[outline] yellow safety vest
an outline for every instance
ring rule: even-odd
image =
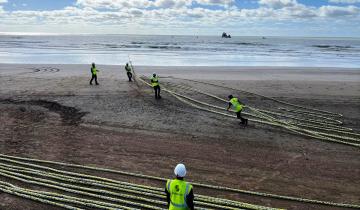
[[[97,75],[97,71],[96,67],[92,67],[91,70],[91,71],[93,75]]]
[[[243,105],[241,104],[240,103],[237,98],[232,98],[230,101],[230,102],[234,108],[235,111],[238,112],[242,110],[243,109]]]
[[[173,180],[168,180],[166,186],[167,190],[170,194],[170,203],[169,210],[187,210],[190,208],[187,206],[186,199],[187,195],[189,194],[192,189],[192,185],[182,180],[175,179]]]
[[[152,76],[154,77],[151,77],[151,81],[152,87],[159,86],[159,80],[157,76],[156,77]]]
[[[131,67],[129,66],[125,66],[125,70],[128,72],[131,72]]]

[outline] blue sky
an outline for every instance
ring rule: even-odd
[[[8,0],[8,2],[4,4],[4,9],[8,11],[21,10],[50,10],[61,9],[67,6],[75,4],[75,0]]]
[[[4,9],[9,11],[20,10],[48,10],[61,9],[68,6],[74,5],[76,4],[76,0],[8,0],[8,2],[4,4]],[[343,5],[345,4],[337,3],[332,3],[327,0],[299,0],[296,2],[298,2],[305,5],[314,6],[318,7],[326,5]],[[249,0],[236,0],[234,4],[242,8],[257,8],[258,6],[258,1],[254,0],[253,1]],[[358,3],[354,3],[351,5],[355,5],[359,6],[360,2],[359,0]],[[215,8],[215,6],[211,6],[211,5],[207,7],[210,8]],[[22,4],[26,4],[26,6],[24,5]]]
[[[117,34],[125,33],[148,34],[187,34],[214,35],[222,31],[227,31],[237,35],[249,35],[268,36],[272,35],[283,36],[345,36],[360,37],[360,0],[0,0],[0,32],[5,33],[15,32],[38,33],[104,33]]]

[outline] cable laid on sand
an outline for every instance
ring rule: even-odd
[[[297,126],[294,128],[303,132],[310,133],[314,137],[318,139],[323,140],[344,144],[352,146],[359,147],[360,145],[358,142],[360,142],[359,134],[352,132],[348,132],[353,129],[338,126],[334,124],[342,124],[342,122],[338,120],[332,118],[321,116],[325,121],[314,120],[310,118],[301,119],[293,116],[264,110],[257,109],[257,113],[261,115],[263,120],[268,120],[273,121],[282,122],[289,126]],[[265,113],[277,116],[280,116],[299,121],[304,121],[308,123],[291,122],[287,122],[282,120],[277,120],[274,118],[270,119],[270,115],[266,116],[260,113]],[[221,101],[225,101],[225,100],[211,94],[192,88],[179,85],[184,89],[189,89],[194,91],[211,97],[217,99]],[[223,108],[214,106],[210,104],[205,103],[186,97],[186,99],[190,100],[196,103],[200,103],[207,106],[224,110]],[[313,116],[317,114],[312,112],[302,111],[288,110],[291,112],[297,113],[301,113],[306,115]],[[306,129],[303,127],[318,130],[323,130],[330,131],[333,133],[325,132],[327,133]],[[243,113],[248,115],[255,116],[245,112]],[[249,107],[250,109],[255,110],[254,108]],[[179,95],[177,96],[184,97],[183,95]],[[316,124],[315,126],[310,123]],[[305,136],[309,136],[308,134]]]
[[[111,191],[89,188],[73,186],[68,184],[63,184],[63,182],[69,182],[71,183],[92,185],[104,188],[110,188],[113,190],[122,191],[121,186],[117,186],[117,188],[107,186],[106,184],[100,184],[96,182],[95,183],[89,182],[85,182],[81,179],[75,179],[71,177],[67,176],[60,176],[57,174],[52,174],[46,173],[42,171],[30,170],[25,169],[22,167],[15,167],[7,164],[7,170],[14,172],[21,172],[34,175],[41,176],[48,178],[56,179],[62,181],[61,183],[47,180],[45,182],[57,185],[58,186],[62,186],[88,192],[90,191],[99,194],[107,194],[113,196],[122,197],[127,199],[138,200],[142,202],[145,202],[158,205],[166,206],[166,202],[157,200],[140,197],[139,196],[144,195],[159,198],[159,194],[154,194],[132,191],[133,194],[138,194],[138,196],[134,196],[129,194],[126,195],[124,194],[115,193]],[[195,203],[199,206],[204,206],[216,208],[231,209],[231,207],[214,204],[207,202],[196,201]],[[161,199],[165,199],[164,193],[162,191],[162,196],[160,196]],[[147,207],[148,209],[152,209],[152,207]],[[1,165],[0,168],[5,169]],[[22,176],[21,174],[17,176]],[[232,203],[227,203],[228,205]],[[121,208],[116,206],[115,206],[117,208]],[[42,182],[44,182],[44,178],[43,180]],[[29,178],[32,179],[34,178]],[[143,207],[145,206],[140,206]]]
[[[306,107],[290,103],[285,101],[279,100],[274,98],[259,94],[243,90],[225,86],[212,83],[208,82],[201,81],[197,80],[180,78],[175,77],[171,77],[171,78],[185,80],[194,82],[199,83],[205,84],[217,87],[224,88],[237,91],[243,92],[249,94],[255,95],[261,97],[286,105],[300,109],[308,110],[312,110],[310,111],[303,111],[304,113],[306,112],[314,114],[315,113],[316,114],[319,112],[323,114],[324,115],[340,117],[344,116],[343,115],[338,113],[328,112],[330,111],[321,110],[313,108]]]
[[[58,173],[72,176],[76,176],[86,180],[86,179],[102,181],[106,182],[108,184],[116,184],[132,186],[139,188],[143,188],[143,191],[155,191],[162,192],[163,190],[162,188],[158,188],[147,186],[123,182],[106,178],[94,176],[78,173],[71,172],[63,170],[59,170],[52,168],[40,165],[29,163],[27,162],[32,162],[45,164],[49,164],[74,168],[84,169],[88,169],[96,171],[107,172],[124,175],[155,180],[160,181],[166,181],[167,179],[154,176],[133,173],[109,169],[100,168],[96,167],[79,165],[74,164],[57,162],[51,161],[41,160],[29,158],[25,158],[0,154],[0,161],[11,162],[9,163],[24,165],[29,167],[33,167],[51,171]],[[323,201],[279,195],[238,189],[220,186],[208,185],[207,184],[195,183],[191,182],[194,186],[207,188],[217,190],[222,190],[231,192],[240,193],[265,197],[308,203],[342,207],[360,209],[360,205],[354,204],[339,203],[333,202]],[[197,198],[204,202],[215,201],[222,203],[234,203],[240,205],[245,204],[240,202],[227,200],[228,199],[218,199],[206,196],[196,195],[196,199]],[[246,204],[241,208],[252,209],[261,209],[258,205]],[[267,207],[261,207],[264,209],[270,209]],[[253,206],[258,208],[250,208]]]
[[[103,209],[115,208],[128,209],[135,209],[133,208],[126,208],[110,202],[119,202],[128,205],[149,209],[162,209],[161,206],[166,206],[165,199],[165,195],[163,189],[159,188],[129,183],[110,179],[57,169],[27,162],[32,162],[62,166],[72,166],[76,168],[84,168],[88,169],[88,167],[76,165],[31,159],[4,155],[0,155],[0,175],[12,179],[19,181],[55,189],[70,193],[86,196],[106,201],[88,200],[83,200],[66,196],[67,195],[44,192],[31,192],[33,196],[71,203],[80,204],[83,206],[95,206],[93,205],[103,206]],[[253,209],[268,210],[275,209],[240,202],[200,195],[195,195],[195,203],[198,209],[207,209],[211,208],[220,209]],[[124,191],[131,194],[126,195],[119,193]],[[149,204],[134,202],[134,200],[145,202]],[[92,167],[92,170],[105,171],[102,169],[96,169]],[[124,200],[124,198],[130,199],[133,201]],[[82,185],[93,186],[90,188]],[[157,179],[165,180],[162,177]],[[121,196],[123,199],[116,198]]]
[[[307,119],[302,119],[291,116],[284,114],[272,112],[265,110],[256,109],[258,114],[259,114],[264,117],[264,115],[260,113],[267,113],[267,117],[263,119],[265,119],[266,120],[268,116],[269,118],[271,113],[277,116],[282,116],[286,118],[293,119],[301,121],[303,121],[302,123],[295,121],[296,122],[291,121],[289,122],[288,120],[287,124],[298,126],[318,129],[336,132],[343,134],[352,135],[356,136],[356,135],[360,136],[360,134],[359,134],[348,132],[345,131],[351,131],[352,129],[330,124],[329,125],[328,121],[315,121],[311,120],[309,121],[316,124],[318,124],[314,126],[313,124],[309,123]],[[203,91],[197,89],[179,85],[172,85],[175,86],[180,86],[182,89],[191,90],[205,95],[223,102],[227,102],[227,101],[212,94],[207,93]],[[207,106],[222,110],[226,110],[223,107],[215,106],[207,103],[201,102],[197,100],[191,99],[192,101]],[[258,115],[253,114],[250,113],[245,111],[243,114],[253,117],[258,117]],[[335,119],[329,118],[327,119],[329,120],[333,120]],[[255,110],[253,107],[250,109]],[[188,96],[187,99],[190,99]],[[336,122],[340,122],[342,121],[338,121]],[[275,120],[275,118],[272,119]]]
[[[67,209],[76,210],[83,210],[83,209],[72,206],[57,202],[51,201],[51,199],[47,199],[41,198],[33,194],[31,194],[24,192],[27,190],[22,190],[19,188],[13,185],[10,185],[13,187],[9,187],[9,184],[1,181],[0,187],[0,191],[13,195],[28,199],[33,200],[38,202],[55,206],[60,207]]]
[[[340,140],[334,139],[324,136],[319,132],[308,130],[301,128],[289,123],[278,120],[272,117],[261,112],[254,108],[251,108],[252,111],[257,112],[257,117],[264,120],[251,119],[251,121],[260,123],[282,127],[301,135],[332,142],[344,144],[360,148],[360,144],[353,143]],[[322,201],[310,199],[306,199],[293,197],[289,196],[284,196],[273,194],[261,193],[257,192],[226,188],[219,187],[218,189],[229,190],[229,191],[238,192],[261,196],[302,202],[309,203],[322,204],[326,205],[353,208],[360,208],[360,205],[347,204],[331,202]],[[163,87],[163,90],[183,102],[198,109],[229,117],[235,117],[235,116],[216,111],[201,107],[195,104],[188,101],[189,100],[194,102],[203,104],[211,107],[216,108],[216,106],[202,102],[180,94],[174,92]],[[333,113],[326,111],[315,109],[303,107],[267,97],[263,96],[264,97],[286,105],[314,111],[316,112],[303,111],[311,114],[315,114],[320,111],[324,117],[324,115],[331,116],[342,116],[341,114]],[[143,83],[149,86],[151,86],[150,84],[140,77],[136,75],[137,78]],[[206,95],[217,98],[222,101],[227,101],[211,94],[200,91]],[[194,186],[200,186],[204,187],[208,185],[198,185],[194,184]],[[131,67],[134,72],[133,65],[130,60]],[[219,86],[213,84],[210,85]]]
[[[13,180],[41,186],[72,194],[80,195],[82,197],[70,196],[65,194],[27,189],[16,186],[7,182],[0,181],[0,191],[48,204],[70,209],[79,209],[89,207],[101,209],[135,209],[133,207],[151,209],[163,209],[165,202],[163,201],[164,195],[161,188],[133,184],[114,180],[55,169],[27,162],[32,162],[86,169],[116,173],[131,176],[164,181],[167,179],[158,177],[87,166],[62,163],[9,156],[0,154],[0,160],[8,163],[0,163],[0,176]],[[360,205],[338,203],[322,201],[278,195],[242,190],[231,188],[195,183],[194,186],[227,191],[280,199],[309,203],[354,208],[360,208]],[[209,196],[196,195],[195,204],[203,209],[236,209],[240,208],[253,209],[273,209],[224,199],[208,197]],[[286,128],[296,133],[316,137],[321,137],[320,133],[309,131],[309,134],[304,134],[305,130],[300,130],[295,126],[279,120],[274,117],[255,108],[250,108],[252,115],[259,119],[253,119],[254,122],[262,123]],[[189,101],[198,102],[210,107],[216,108],[216,106],[196,100],[170,90],[164,89],[170,94],[181,101],[205,111],[206,108],[199,106]],[[221,112],[207,109],[209,111],[229,117],[235,117],[232,115]],[[91,197],[91,199],[85,199],[82,196]],[[84,187],[84,185],[89,185],[93,187]]]
[[[356,143],[349,142],[332,138],[325,136],[328,134],[320,135],[324,133],[309,130],[298,127],[293,124],[279,120],[260,112],[256,109],[248,107],[253,111],[258,113],[256,117],[261,119],[254,119],[250,118],[249,121],[274,126],[284,128],[293,132],[297,134],[305,136],[314,138],[320,140],[343,144],[356,147],[360,147],[360,144]],[[236,118],[236,116],[217,111],[216,111],[201,107],[185,100],[182,98],[211,107],[216,108],[213,105],[198,101],[189,97],[170,91],[165,89],[168,93],[174,96],[178,99],[183,99],[179,100],[189,105],[201,110],[233,118]],[[341,136],[335,135],[337,138],[344,139]],[[346,137],[345,140],[349,140]]]
[[[342,131],[348,129],[323,121],[304,119],[300,119],[295,117],[282,114],[265,110],[256,109],[247,105],[248,108],[256,113],[255,115],[244,112],[244,114],[263,119],[260,123],[270,124],[263,120],[271,122],[270,125],[278,126],[279,124],[283,124],[283,127],[291,130],[296,129],[296,133],[307,133],[303,135],[310,136],[322,140],[344,144],[357,147],[360,147],[360,144],[352,142],[360,142],[359,138],[344,136],[345,135],[359,136],[359,134],[349,132],[348,134]],[[298,124],[300,123],[288,122],[271,117],[269,114],[280,116],[279,115],[289,118],[294,118],[298,120],[308,122],[307,125],[302,124],[299,128]],[[173,86],[179,86],[183,89],[191,90],[221,101],[226,102],[227,101],[214,95],[194,88],[178,85]],[[172,93],[176,93],[180,97],[182,97],[193,102],[197,103],[214,108],[224,110],[224,108],[216,106],[196,100],[178,93],[171,91]],[[302,127],[318,129],[329,130],[338,134],[332,134],[301,128]],[[211,112],[213,110],[202,109],[202,110]],[[310,124],[315,122],[316,126]],[[337,124],[342,122],[337,120]],[[169,89],[165,89],[165,91],[169,91]],[[190,103],[189,105],[194,105]],[[338,135],[339,133],[343,135]],[[198,106],[195,108],[199,108]]]
[[[342,124],[342,122],[338,120],[328,117],[321,117],[327,119],[323,121],[320,121],[316,120],[311,122],[313,122],[321,125],[325,125],[328,127],[334,128],[337,129],[351,130],[353,129],[341,127],[336,125],[330,125],[334,122],[333,121],[337,123],[335,124]],[[217,96],[203,91],[198,89],[186,86],[180,85],[174,85],[170,84],[173,86],[177,86],[182,88],[183,89],[190,90],[210,97],[223,102],[228,103],[228,101]],[[276,115],[279,115],[287,118],[295,118],[293,117],[294,116],[290,116],[283,114],[274,112],[270,112]],[[304,114],[313,116],[315,114],[310,114],[307,112],[301,112]],[[262,112],[269,113],[269,112],[270,111],[257,109],[258,110]],[[302,119],[296,118],[295,119],[302,121],[306,121],[308,119]],[[250,113],[244,112],[244,114],[248,114]],[[220,107],[220,109],[225,109],[222,107]]]
[[[20,194],[29,196],[33,198],[40,198],[50,200],[54,200],[58,202],[63,202],[86,206],[86,207],[90,207],[100,209],[106,209],[113,210],[121,208],[122,209],[130,209],[129,207],[123,206],[101,202],[94,201],[92,200],[79,198],[71,196],[64,195],[56,193],[44,191],[37,191],[19,187],[5,182],[0,181],[0,190],[3,189],[12,191]],[[68,208],[63,204],[57,203],[57,206],[65,208]],[[71,205],[70,209],[79,209],[81,208],[73,207]],[[113,206],[111,207],[108,206]],[[130,208],[133,209],[135,208]]]
[[[282,110],[283,110],[295,113],[301,113],[302,115],[306,115],[314,117],[315,115],[317,118],[321,118],[325,120],[321,121],[315,120],[316,121],[319,123],[324,124],[324,123],[329,124],[337,124],[341,125],[342,123],[341,121],[333,118],[333,117],[326,116],[320,115],[322,114],[312,112],[296,110],[291,110],[283,108],[279,109]],[[209,93],[203,91],[192,87],[176,84],[166,83],[169,85],[175,87],[173,86],[179,87],[183,90],[189,90],[197,92],[210,97],[227,103],[228,101],[226,100]],[[277,113],[275,114],[280,114],[278,113]],[[285,117],[287,117],[286,114]]]
[[[327,123],[327,121],[309,121],[318,125],[314,125],[310,123],[290,122],[288,122],[288,124],[298,126],[311,128],[329,131],[346,135],[356,136],[359,137],[360,135],[356,133],[352,132],[348,132],[352,130],[353,129],[340,126],[332,125]],[[205,92],[200,90],[183,86],[180,87],[183,89],[188,89],[208,96],[219,100],[224,102],[228,102],[227,101],[214,95]],[[307,119],[301,119],[291,116],[279,113],[271,112],[270,112],[266,110],[257,110],[260,112],[272,114],[279,116],[279,115],[288,118],[290,118],[302,121],[307,121]],[[342,122],[328,117],[322,117],[330,121],[334,121],[338,123],[338,124],[342,124]],[[213,107],[218,109],[225,110],[223,107],[220,107],[211,105],[204,103],[202,103],[202,104]],[[357,139],[349,137],[341,137],[349,140],[356,141],[360,141],[360,139]],[[251,114],[247,112],[243,112],[243,114],[254,117],[258,117],[255,115]],[[310,114],[306,111],[305,114],[309,115],[313,115],[315,114]],[[327,133],[323,135],[327,135],[331,136],[335,136]],[[291,112],[297,112],[294,110],[288,110]],[[201,102],[197,101],[195,101],[199,103]],[[299,112],[304,113],[304,112],[299,111]],[[285,108],[280,108],[283,109]]]
[[[346,141],[346,140],[355,141],[350,137],[344,137],[337,135],[333,135],[331,136],[339,139],[329,138],[329,134],[302,128],[295,125],[297,124],[287,122],[282,120],[279,120],[267,114],[261,110],[248,106],[246,107],[255,113],[251,114],[244,112],[245,114],[259,118],[261,119],[259,120],[250,119],[251,121],[264,124],[276,126],[285,128],[295,133],[309,137],[321,140],[326,141],[348,145],[356,147],[360,147],[360,144]],[[220,107],[200,101],[181,94],[177,93],[166,88],[163,88],[164,91],[169,93],[172,95],[176,95],[187,100],[200,104],[217,109],[224,110],[224,108]],[[186,103],[196,108],[206,111],[226,116],[231,117],[236,117],[231,115],[225,114],[221,112],[216,112],[209,109],[196,106],[192,103]],[[222,101],[226,101],[225,100],[211,94],[202,91],[200,92],[206,95],[218,99]],[[139,77],[142,82],[147,83],[145,80]],[[329,127],[325,123],[326,128]],[[329,125],[333,127],[336,125]],[[146,84],[149,85],[151,84]]]
[[[34,168],[41,169],[42,171],[11,165],[3,164],[0,163],[1,166],[17,169],[23,170],[29,173],[34,173],[40,176],[45,176],[64,181],[73,182],[78,182],[84,184],[92,184],[90,185],[105,187],[114,190],[129,192],[133,193],[138,194],[139,192],[133,190],[138,190],[142,191],[143,195],[151,196],[159,198],[165,198],[165,196],[162,188],[149,187],[147,186],[133,184],[104,178],[77,173],[70,172],[61,170],[57,170],[53,168],[42,166],[14,160],[6,158],[0,158],[0,161],[10,162],[11,164],[21,165]],[[217,204],[224,204],[219,201],[226,201],[225,203],[235,203],[238,207],[239,202],[232,201],[224,199],[215,199],[210,197],[198,195],[196,196],[199,201],[210,202]],[[67,164],[63,163],[58,163],[50,162],[57,165],[72,167]],[[28,160],[30,159],[22,158],[20,160]],[[15,159],[19,159],[21,158],[16,157],[12,157]],[[45,163],[45,161],[35,161],[40,162]],[[77,168],[85,168],[83,167],[77,166]],[[151,193],[153,194],[146,194],[143,192]],[[50,173],[45,171],[52,171]],[[50,163],[48,160],[46,163]],[[60,175],[64,173],[66,175]],[[241,207],[245,207],[242,204]]]

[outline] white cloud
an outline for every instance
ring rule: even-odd
[[[277,8],[290,7],[298,5],[298,2],[295,0],[260,0],[259,3],[260,5],[264,5],[272,8]]]
[[[127,23],[131,24],[136,23],[145,25],[152,23],[166,25],[187,24],[198,23],[199,27],[233,22],[235,24],[240,21],[267,20],[279,21],[286,20],[294,21],[295,20],[302,20],[322,18],[339,18],[356,17],[359,19],[360,13],[359,8],[355,6],[348,6],[344,7],[336,6],[323,6],[319,8],[311,7],[300,4],[295,1],[281,0],[281,7],[277,4],[273,6],[274,0],[266,0],[268,4],[266,6],[253,9],[241,9],[233,7],[225,11],[220,9],[216,10],[201,8],[190,8],[186,6],[192,2],[187,0],[160,0],[154,1],[152,6],[156,8],[149,9],[138,7],[129,7],[125,1],[120,0],[116,1],[102,0],[78,0],[81,6],[67,7],[61,10],[45,11],[24,11],[4,12],[0,13],[0,23],[15,24],[25,24],[70,23],[76,24],[78,22],[84,23],[105,24],[120,24]],[[108,2],[119,4],[119,7],[115,10],[104,11],[94,7],[94,5],[103,8],[109,8]],[[145,0],[137,0],[128,2],[132,3],[144,1]],[[89,2],[94,3],[89,6]]]
[[[331,6],[329,5],[318,8],[299,3],[295,0],[259,0],[259,8],[243,9],[239,8],[234,5],[225,9],[225,4],[233,4],[234,0],[196,0],[198,4],[194,9],[194,0],[85,0],[77,0],[77,3],[73,6],[57,10],[45,11],[26,11],[20,10],[11,12],[2,10],[0,5],[0,26],[4,26],[3,28],[15,27],[22,28],[26,26],[38,27],[42,26],[50,28],[59,25],[63,28],[73,26],[76,31],[76,26],[81,26],[85,28],[100,27],[108,27],[113,30],[121,28],[136,28],[133,30],[138,30],[145,31],[151,28],[155,30],[167,29],[172,32],[174,28],[212,28],[212,30],[228,27],[233,30],[241,25],[248,24],[247,27],[257,23],[271,22],[275,25],[286,23],[303,22],[317,22],[322,21],[327,23],[322,27],[329,27],[339,21],[345,23],[360,22],[360,8],[356,6]],[[215,5],[222,6],[211,9],[202,5]]]
[[[151,1],[145,0],[130,0],[132,1],[126,0],[77,0],[76,3],[76,5],[84,7],[101,8],[113,9],[126,8],[144,8],[149,7],[152,3]]]
[[[157,0],[153,1],[147,0],[130,0],[132,1],[126,0],[77,0],[76,5],[83,6],[83,7],[102,8],[112,9],[131,8],[146,8],[150,7],[171,8],[178,8],[191,5],[192,1],[193,0]]]
[[[217,5],[225,7],[230,6],[234,4],[235,0],[130,0],[132,1],[126,0],[77,0],[76,5],[85,7],[100,8],[116,9],[123,8],[147,8],[151,7],[168,8],[172,8],[189,7],[195,2],[202,5]]]
[[[178,8],[186,6],[190,6],[192,2],[191,0],[156,0],[153,4],[154,6],[164,8]]]
[[[351,4],[360,3],[360,0],[329,0],[330,3],[338,3],[347,4]]]
[[[291,18],[306,19],[315,18],[318,16],[318,12],[317,9],[300,4],[297,4],[291,7],[284,7],[278,10],[279,11],[281,12],[283,17]]]
[[[0,4],[5,3],[9,2],[6,0],[0,0]]]
[[[335,6],[323,6],[319,8],[319,10],[320,16],[329,17],[334,17],[353,16],[359,16],[360,10],[358,7],[352,6],[343,7]]]
[[[205,5],[215,5],[226,6],[233,5],[235,2],[235,0],[196,0],[197,3]]]

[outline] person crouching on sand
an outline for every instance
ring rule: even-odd
[[[237,118],[241,120],[240,124],[247,126],[248,122],[248,119],[243,118],[241,115],[241,113],[243,109],[245,106],[236,98],[231,95],[228,96],[229,100],[229,104],[227,108],[227,110],[228,112],[231,106],[233,107],[235,112],[236,112]]]
[[[98,85],[99,85],[99,84],[97,80],[97,72],[98,72],[100,71],[96,69],[95,63],[92,63],[91,71],[92,77],[90,81],[90,85],[92,85],[92,81],[95,80],[95,84]]]

